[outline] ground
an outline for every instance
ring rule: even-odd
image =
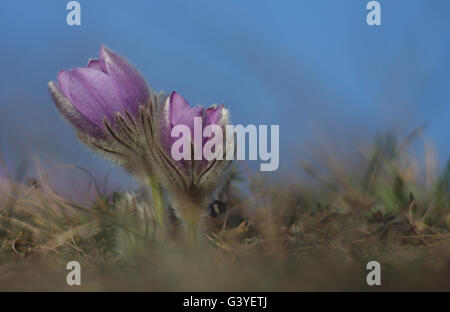
[[[145,191],[118,190],[109,196],[99,191],[96,199],[89,206],[79,206],[55,193],[45,174],[26,181],[14,181],[2,161],[5,174],[0,183],[0,290],[68,290],[230,291],[419,290],[450,290],[450,187],[450,166],[440,172],[434,172],[429,151],[425,151],[424,164],[406,148],[414,135],[398,143],[394,136],[387,134],[378,137],[354,166],[343,165],[329,153],[322,153],[319,161],[301,164],[308,176],[293,180],[266,181],[267,176],[246,174],[238,165],[230,172],[203,217],[199,242],[195,245],[183,236],[183,225],[170,219],[166,229],[162,229],[153,221],[151,201]],[[74,288],[66,285],[66,263],[72,260],[80,261],[82,270],[82,285]],[[381,286],[367,286],[367,263],[374,260],[381,264]],[[248,185],[248,191],[240,191],[243,184]]]

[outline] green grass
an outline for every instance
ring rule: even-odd
[[[89,207],[78,206],[62,198],[52,190],[46,174],[41,172],[36,182],[25,184],[6,177],[0,185],[0,290],[67,290],[234,291],[366,290],[450,290],[450,189],[450,163],[440,174],[436,169],[433,150],[426,147],[424,160],[415,157],[409,146],[421,131],[416,131],[399,143],[392,134],[380,135],[372,145],[354,152],[356,161],[345,164],[329,152],[316,153],[314,164],[302,162],[302,171],[308,174],[307,178],[268,184],[265,176],[246,174],[237,167],[231,171],[215,197],[227,203],[228,211],[215,217],[204,216],[201,223],[202,234],[197,246],[192,246],[186,237],[183,225],[175,219],[164,231],[158,225],[148,196],[141,193],[116,192],[109,197],[99,192],[97,200]],[[82,286],[77,289],[65,285],[66,263],[71,260],[80,261],[82,268]],[[372,289],[366,285],[366,262],[378,260],[382,267],[382,287]],[[249,184],[250,193],[240,191],[243,183]]]

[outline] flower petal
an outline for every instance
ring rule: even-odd
[[[218,107],[214,106],[208,107],[210,108],[205,109],[205,113],[210,125],[216,125],[218,124],[221,117],[221,112],[224,106],[223,104]]]
[[[186,125],[191,128],[191,131],[193,131],[194,121],[194,117],[202,117],[203,109],[203,107],[199,106],[195,106],[197,107],[189,107],[185,109],[179,117],[179,118],[173,121],[173,125],[177,125],[182,124]]]
[[[137,116],[139,109],[139,105],[145,105],[149,101],[150,95],[148,87],[144,79],[136,69],[126,60],[102,45],[100,52],[100,61],[104,62],[106,73],[110,76],[116,87],[117,93],[121,101],[123,109],[124,109]]]
[[[69,72],[64,70],[59,72],[57,78],[59,87],[64,95],[70,100],[69,89]]]
[[[88,63],[88,68],[96,69],[101,71],[105,73],[106,73],[106,65],[105,67],[104,61],[100,60],[96,60],[90,59]]]
[[[96,138],[105,138],[105,134],[102,129],[93,123],[84,116],[80,111],[76,109],[55,82],[51,81],[48,85],[53,99],[58,110],[69,123],[73,126],[79,131],[86,133]]]
[[[105,115],[111,122],[115,112],[122,112],[122,106],[115,90],[114,84],[110,77],[101,71],[90,68],[76,68],[69,72],[68,97],[76,108],[91,121],[101,127],[103,127],[103,119]]]
[[[188,109],[190,109],[190,106],[188,102],[180,95],[177,92],[173,91],[170,95],[169,99],[170,111],[170,121],[173,125],[177,124],[176,122],[183,116],[184,112]]]

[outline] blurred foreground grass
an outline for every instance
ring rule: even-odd
[[[317,155],[315,164],[301,164],[311,179],[280,183],[274,186],[258,175],[245,177],[237,168],[232,170],[216,196],[216,200],[205,213],[202,236],[198,246],[192,247],[184,239],[180,225],[175,219],[168,233],[159,230],[155,223],[146,189],[133,193],[117,192],[110,196],[101,193],[97,184],[92,180],[98,195],[92,206],[79,206],[60,197],[52,188],[47,174],[41,171],[37,179],[21,183],[13,180],[2,162],[5,177],[0,179],[0,290],[70,290],[229,291],[392,290],[450,290],[450,164],[438,175],[432,149],[425,149],[424,161],[414,156],[409,146],[420,131],[418,130],[399,143],[392,134],[379,136],[373,145],[363,151],[363,160],[350,169],[328,153]],[[380,261],[382,269],[382,286],[371,288],[366,285],[366,263],[372,260]],[[82,269],[82,287],[66,286],[66,263],[72,260],[80,261]],[[250,184],[250,193],[239,191],[243,182]]]

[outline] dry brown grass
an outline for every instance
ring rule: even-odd
[[[100,194],[90,206],[82,207],[70,203],[54,192],[48,181],[48,174],[41,171],[35,182],[19,183],[7,176],[0,180],[0,290],[75,290],[65,284],[65,265],[70,260],[79,260],[82,266],[82,286],[76,290],[225,291],[250,291],[374,290],[366,285],[366,262],[378,260],[382,267],[382,286],[377,290],[450,290],[448,278],[450,271],[450,166],[439,175],[436,169],[435,153],[427,146],[424,161],[420,161],[406,148],[419,131],[397,144],[393,135],[380,136],[372,147],[362,149],[363,162],[356,168],[346,168],[328,151],[315,155],[321,166],[303,163],[303,168],[312,178],[306,181],[267,183],[262,176],[247,177],[250,192],[239,192],[243,175],[233,170],[217,196],[229,209],[214,217],[204,216],[202,237],[198,246],[188,245],[181,235],[176,236],[177,226],[170,234],[159,230],[152,218],[151,203],[142,195],[128,197],[121,192],[111,196]]]

